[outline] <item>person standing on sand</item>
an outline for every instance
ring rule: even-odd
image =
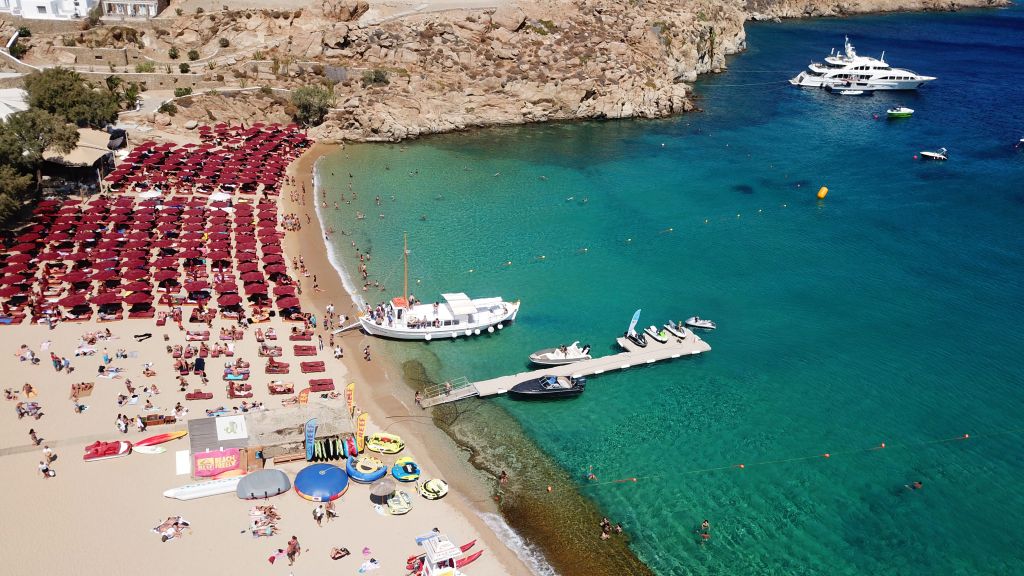
[[[298,541],[296,536],[293,535],[287,543],[286,554],[289,560],[289,566],[293,565],[296,558],[301,552],[299,541]]]
[[[317,334],[319,351],[323,351],[324,349],[324,344],[322,336],[323,335]]]
[[[45,461],[47,465],[53,462],[56,458],[56,457],[52,449],[48,446],[44,446],[43,453]]]
[[[325,509],[323,504],[319,504],[313,511],[313,517],[319,527],[322,527],[322,521],[325,515]]]
[[[44,461],[40,461],[38,467],[38,468],[44,479],[47,479],[53,476],[49,467]]]
[[[38,446],[39,445],[43,442],[43,439],[39,438],[37,435],[36,431],[34,429],[30,429],[28,435],[29,433],[30,438],[34,444]]]

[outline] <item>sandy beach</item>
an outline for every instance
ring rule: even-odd
[[[16,417],[15,402],[27,400],[22,392],[0,412],[0,476],[6,489],[0,499],[7,520],[0,525],[6,575],[71,571],[84,575],[128,574],[154,566],[169,574],[259,573],[290,574],[354,573],[370,556],[379,561],[381,574],[404,574],[406,557],[419,553],[414,538],[436,527],[458,544],[478,539],[475,550],[485,549],[483,556],[466,569],[472,574],[526,574],[528,570],[483,521],[480,513],[495,513],[487,480],[466,464],[466,457],[413,402],[411,392],[400,382],[401,372],[377,351],[380,343],[352,330],[341,337],[345,360],[334,360],[328,348],[318,353],[338,387],[356,382],[356,405],[372,416],[368,432],[383,430],[401,435],[408,446],[400,455],[414,455],[427,477],[442,477],[450,483],[450,495],[442,501],[425,501],[410,484],[403,487],[414,496],[412,512],[398,517],[379,514],[370,503],[368,486],[354,484],[336,504],[339,517],[318,528],[311,515],[315,505],[292,492],[261,502],[243,501],[230,494],[182,502],[162,496],[164,490],[194,482],[188,475],[175,474],[175,451],[188,449],[188,439],[166,443],[167,452],[152,455],[138,453],[99,462],[83,462],[83,447],[97,440],[136,440],[163,432],[184,429],[187,418],[203,417],[206,409],[240,406],[241,400],[228,400],[220,375],[225,359],[208,359],[209,383],[203,385],[197,375],[188,377],[188,389],[201,388],[215,395],[211,400],[186,401],[176,382],[168,346],[187,343],[176,325],[157,327],[152,319],[106,322],[61,323],[54,328],[28,324],[0,327],[5,336],[0,362],[8,377],[3,386],[19,390],[30,382],[44,414],[40,419]],[[301,278],[303,309],[323,319],[325,306],[332,302],[340,313],[353,316],[353,306],[329,262],[312,203],[312,168],[317,158],[331,148],[315,146],[290,167],[300,191],[305,187],[305,203],[292,204],[287,187],[282,194],[282,214],[297,213],[304,219],[302,230],[285,237],[287,261],[301,254],[311,274],[317,274],[320,291],[313,291],[311,279]],[[274,377],[263,374],[252,327],[235,346],[235,355],[253,363],[253,399],[276,411],[295,410],[268,393],[267,384]],[[151,413],[167,415],[180,401],[190,412],[174,424],[121,434],[114,425],[117,414],[141,415],[147,399],[155,406]],[[275,536],[255,538],[246,529],[253,504],[273,504],[281,516]],[[169,517],[180,515],[192,525],[180,538],[164,542],[151,529]],[[292,567],[283,558],[272,564],[267,559],[295,534],[303,551]],[[74,356],[82,337],[109,328],[113,338],[97,340],[93,356]],[[77,414],[70,396],[73,383],[94,383],[91,393],[79,399],[89,409]],[[51,466],[57,476],[44,479],[37,468],[46,445],[58,456]],[[112,356],[109,366],[122,369],[118,378],[96,378],[104,353]],[[136,405],[118,407],[116,397],[125,393],[130,379],[140,397]],[[293,325],[275,317],[258,327],[286,334]],[[54,371],[49,352],[70,359],[74,371]],[[18,349],[23,343],[42,360],[37,364],[19,360]],[[326,403],[344,410],[344,398],[326,399],[312,393],[309,403]],[[353,554],[334,562],[328,557],[331,547],[347,547]],[[307,464],[299,460],[279,466],[292,477]],[[282,338],[283,362],[296,362],[288,338]],[[230,320],[213,320],[211,346],[220,328],[232,325]],[[306,376],[294,372],[285,378],[303,387]],[[364,361],[361,350],[370,344],[373,361]],[[157,374],[151,378],[142,374],[147,362]],[[29,429],[34,429],[41,441],[37,446],[30,440]],[[157,384],[160,393],[151,395],[142,389]],[[133,336],[149,333],[153,336],[138,342]],[[321,322],[316,332],[329,340]],[[58,554],[36,548],[42,544]]]

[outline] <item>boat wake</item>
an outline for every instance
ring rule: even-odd
[[[327,239],[327,225],[319,201],[321,186],[320,174],[318,168],[320,161],[324,158],[320,157],[313,166],[313,204],[321,230],[321,235],[324,239],[328,260],[339,275],[343,286],[359,310],[365,309],[367,303],[362,297],[338,254],[333,241]]]
[[[557,576],[554,568],[547,563],[539,549],[526,541],[508,525],[504,518],[498,514],[490,513],[479,513],[484,522],[512,552],[517,555],[535,576]]]

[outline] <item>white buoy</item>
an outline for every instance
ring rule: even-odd
[[[503,329],[503,324],[499,323],[497,326],[498,331],[499,330]]]
[[[451,336],[453,339],[457,338],[458,334],[457,332],[451,332]]]
[[[473,332],[474,335],[480,335],[481,333],[480,329],[475,329]]]
[[[488,327],[487,331],[489,332],[487,333],[494,333],[494,327]]]
[[[424,338],[426,341],[430,341],[432,337],[430,333],[426,334]]]
[[[468,329],[464,331],[465,335],[468,336],[472,335],[472,330]]]

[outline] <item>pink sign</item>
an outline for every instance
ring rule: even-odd
[[[230,470],[238,469],[240,465],[240,449],[236,448],[229,448],[231,449],[209,451],[194,454],[194,475],[197,477],[213,477]]]

